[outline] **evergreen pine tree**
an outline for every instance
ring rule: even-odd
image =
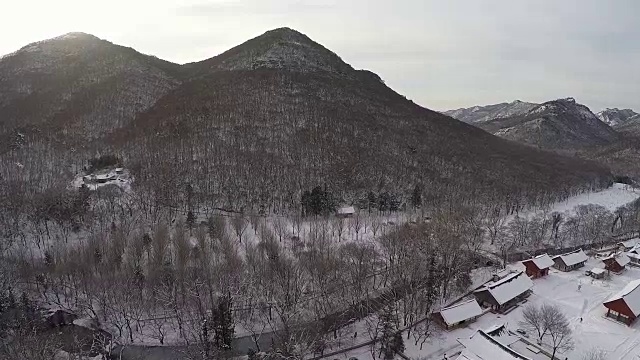
[[[187,214],[186,221],[187,227],[188,225],[189,230],[193,230],[192,229],[195,223],[195,216],[194,214],[190,209]]]
[[[411,199],[411,203],[414,208],[420,208],[422,204],[422,185],[420,184],[416,184],[412,193]]]
[[[235,333],[232,315],[231,296],[224,296],[219,299],[216,308],[212,310],[211,326],[214,332],[214,342],[217,348],[230,348]]]
[[[402,334],[403,333],[399,331],[394,334],[392,342],[392,347],[395,353],[402,353],[405,351],[405,347],[404,340]]]
[[[386,360],[394,360],[396,349],[400,347],[404,348],[404,344],[401,335],[398,331],[398,320],[395,311],[391,305],[385,307],[379,315],[382,328],[379,341],[379,351],[382,358]],[[400,335],[401,347],[398,342],[397,335]]]
[[[368,203],[368,209],[370,214],[371,210],[371,209],[375,209],[377,206],[378,200],[375,194],[371,191],[370,190],[367,197]]]

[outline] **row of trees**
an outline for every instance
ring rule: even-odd
[[[262,336],[273,336],[276,351],[285,356],[301,356],[325,341],[325,333],[317,329],[341,328],[350,320],[334,316],[347,308],[360,309],[363,300],[369,303],[367,311],[352,313],[359,317],[382,310],[384,306],[397,303],[397,315],[403,327],[420,319],[439,303],[441,297],[467,288],[469,267],[457,264],[469,264],[468,239],[474,232],[459,226],[456,213],[441,213],[430,224],[400,225],[378,229],[379,245],[368,241],[340,242],[340,226],[377,228],[359,216],[349,220],[316,220],[297,228],[294,223],[248,218],[215,216],[202,225],[196,224],[190,229],[180,221],[170,228],[161,223],[153,226],[150,232],[142,232],[128,223],[112,223],[103,231],[99,225],[90,232],[82,231],[83,236],[42,246],[42,250],[18,251],[12,256],[19,265],[19,282],[41,301],[93,315],[123,343],[135,343],[148,336],[161,343],[178,341],[188,344],[212,344],[201,351],[211,354],[230,345],[234,327],[239,326],[251,333],[258,348]],[[432,329],[425,325],[410,332],[416,344],[425,342]],[[248,241],[243,236],[247,230],[255,232]],[[444,264],[452,264],[443,273]]]

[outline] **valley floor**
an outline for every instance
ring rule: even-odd
[[[576,206],[589,204],[600,205],[612,212],[618,208],[632,202],[640,197],[640,189],[635,189],[628,185],[620,183],[614,183],[611,187],[595,192],[588,192],[578,195],[570,197],[567,200],[555,203],[548,209],[548,213],[558,212],[568,214],[573,213]],[[532,210],[519,214],[525,217],[541,212],[541,210]]]

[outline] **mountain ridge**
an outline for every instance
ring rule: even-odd
[[[19,87],[26,78],[6,60],[0,61],[0,108],[6,131],[14,137],[24,123],[32,124],[35,131],[16,143],[3,159],[7,168],[16,163],[27,164],[9,175],[21,179],[25,173],[45,184],[65,178],[52,173],[81,167],[86,160],[97,154],[114,153],[131,166],[137,190],[160,197],[154,201],[177,206],[185,199],[179,190],[188,182],[202,200],[237,209],[259,206],[274,212],[297,207],[299,193],[321,185],[334,192],[341,201],[358,202],[370,191],[405,202],[417,186],[422,186],[425,199],[437,204],[448,196],[469,196],[454,189],[466,188],[485,195],[521,192],[521,196],[536,199],[544,193],[605,184],[611,178],[607,169],[597,164],[536,150],[498,138],[479,129],[417,105],[386,86],[377,74],[345,64],[339,56],[302,34],[290,29],[275,29],[208,60],[185,65],[166,64],[134,50],[105,42],[93,47],[85,44],[82,36],[72,36],[53,43],[75,55],[71,62],[65,57],[46,57],[61,81],[52,81],[43,69],[30,70],[26,79],[38,78],[30,88],[31,93],[21,97]],[[68,43],[91,49],[86,54],[64,46]],[[37,53],[24,52],[26,58]]]
[[[468,108],[461,108],[453,110],[444,111],[443,114],[447,115],[467,123],[479,123],[489,121],[498,118],[503,118],[526,113],[538,104],[528,102],[524,102],[519,100],[516,100],[509,103],[502,103],[490,105],[479,106],[475,106]]]
[[[565,98],[545,102],[533,108],[526,113],[500,119],[495,119],[479,124],[480,127],[498,136],[536,146],[540,148],[566,150],[611,144],[621,138],[614,130],[603,122],[585,106],[576,102],[574,98]]]
[[[184,64],[198,75],[213,71],[234,70],[285,69],[292,71],[324,71],[330,73],[345,74],[354,70],[351,66],[345,63],[338,55],[321,45],[315,42],[305,35],[288,27],[284,27],[268,31],[262,34],[211,58],[197,62]]]

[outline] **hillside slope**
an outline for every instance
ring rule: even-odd
[[[504,103],[482,106],[476,106],[468,108],[462,108],[454,110],[449,110],[442,113],[464,122],[473,124],[474,123],[480,123],[490,121],[495,119],[508,117],[525,114],[539,104],[537,104],[516,100],[510,103]]]
[[[592,147],[612,144],[621,138],[618,133],[609,126],[598,119],[586,106],[576,103],[573,98],[567,98],[547,102],[535,107],[531,110],[524,114],[505,118],[491,120],[477,125],[489,132],[508,139],[536,146],[543,149],[552,149],[568,150]]]
[[[0,59],[0,150],[0,154],[12,148],[36,145],[43,142],[66,148],[88,146],[95,139],[125,125],[138,114],[146,110],[159,98],[179,84],[179,66],[153,57],[141,54],[130,48],[122,47],[84,33],[72,33],[29,45]]]
[[[597,165],[539,151],[494,137],[470,125],[452,121],[446,116],[418,106],[390,89],[374,73],[354,70],[337,56],[303,35],[290,29],[278,29],[243,44],[215,58],[189,66],[195,76],[161,100],[116,137],[127,144],[127,154],[141,154],[140,164],[148,164],[148,175],[157,162],[156,158],[173,159],[172,172],[184,174],[178,178],[170,175],[161,182],[165,184],[187,177],[199,188],[208,188],[212,177],[216,178],[213,193],[221,199],[225,189],[233,186],[256,202],[282,202],[293,194],[320,185],[337,192],[339,198],[354,201],[366,198],[366,191],[394,193],[405,200],[419,182],[424,185],[429,196],[443,196],[441,189],[467,187],[479,192],[510,192],[527,183],[532,191],[593,181],[608,172]]]
[[[612,109],[608,108],[596,114],[599,119],[614,128],[623,125],[628,122],[640,119],[640,114],[637,113],[630,109],[622,109],[614,108]]]
[[[3,159],[2,166],[13,169],[9,178],[42,178],[41,186],[65,179],[54,173],[79,165],[97,154],[114,153],[123,158],[135,176],[135,191],[152,193],[155,203],[179,207],[192,200],[239,209],[255,208],[264,211],[297,211],[301,192],[320,186],[330,192],[336,202],[361,203],[383,203],[407,204],[419,189],[425,205],[453,198],[502,197],[520,201],[567,193],[609,182],[609,170],[596,164],[541,151],[492,136],[486,132],[417,105],[387,87],[375,73],[354,69],[332,52],[291,28],[272,30],[207,61],[178,66],[84,35],[52,41],[53,57],[38,44],[33,52],[24,49],[2,60],[0,67],[2,83],[2,107],[11,115],[2,119],[5,129],[16,129],[16,124],[29,123],[52,134],[63,134],[51,143],[43,142],[39,151],[24,145]],[[37,61],[55,59],[56,72],[52,75],[46,66],[27,67],[28,71],[17,71],[18,65]],[[83,147],[69,150],[69,142],[77,142]],[[21,84],[38,79],[24,90]],[[26,161],[37,156],[38,162]]]

